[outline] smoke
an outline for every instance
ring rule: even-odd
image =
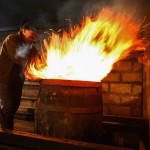
[[[74,0],[69,0],[64,3],[63,3],[62,7],[58,9],[57,15],[59,22],[61,22],[67,18],[72,19],[70,20],[74,23],[79,23],[81,20],[83,16],[88,15],[95,14],[101,10],[102,8],[107,7],[111,8],[111,10],[122,13],[135,15],[134,16],[134,18],[137,19],[142,19],[144,15],[148,13],[149,11],[150,6],[149,5],[149,0],[110,0],[82,0],[78,1]]]
[[[134,12],[135,11],[138,9],[138,1],[136,0],[137,1],[133,0],[132,1],[128,0],[112,0],[112,8],[117,11],[122,12],[127,12],[125,13],[132,11]]]
[[[27,54],[28,55],[31,45],[29,44],[21,44],[23,45],[19,46],[16,52],[16,58],[21,57],[22,58],[26,58]]]
[[[60,22],[64,22],[62,21],[66,19],[66,18],[71,20],[72,23],[80,23],[84,16],[91,15],[92,15],[98,12],[105,6],[106,6],[110,5],[111,1],[112,0],[91,0],[93,1],[89,0],[81,0],[77,2],[78,1],[72,0],[68,0],[70,1],[66,1],[61,8],[59,8],[57,13],[58,21]]]
[[[133,19],[137,20],[140,19],[140,10],[141,6],[138,0],[131,0],[133,1],[129,0],[112,0],[112,4],[111,9],[114,11],[119,12],[123,14],[132,15]]]
[[[43,1],[37,0],[18,0],[20,1],[12,0],[7,0],[3,1],[0,1],[0,16],[1,22],[0,27],[3,26],[16,25],[20,25],[27,21],[32,21],[36,22],[41,25],[38,26],[48,26],[52,23],[57,24],[55,23],[63,24],[65,20],[66,19],[70,19],[72,24],[79,23],[80,23],[84,16],[90,15],[94,15],[98,12],[104,7],[108,7],[115,11],[118,11],[122,13],[133,13],[135,16],[135,18],[139,18],[142,20],[145,15],[150,12],[149,11],[150,7],[149,0],[96,0],[45,0],[41,0]]]

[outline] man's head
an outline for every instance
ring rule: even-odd
[[[25,42],[30,43],[31,43],[35,40],[37,35],[37,31],[36,26],[31,22],[27,22],[29,23],[25,23],[21,28],[21,31],[24,37]]]

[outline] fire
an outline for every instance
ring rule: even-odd
[[[120,60],[125,58],[129,55],[131,51],[137,50],[143,48],[142,40],[137,38],[138,36],[141,24],[139,23],[133,23],[131,15],[127,16],[123,15],[119,13],[114,13],[107,9],[103,9],[94,19],[88,16],[84,18],[81,24],[71,28],[71,32],[69,33],[64,30],[61,37],[59,34],[53,33],[49,43],[45,38],[44,42],[45,48],[42,53],[40,59],[38,56],[32,61],[28,63],[24,72],[26,77],[27,78],[32,80],[41,79],[63,79],[76,80],[95,81],[99,81],[103,79],[112,69],[114,63]]]

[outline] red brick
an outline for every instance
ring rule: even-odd
[[[113,70],[120,71],[131,71],[132,70],[132,66],[131,62],[120,62],[122,61],[119,62],[114,64]]]
[[[133,85],[133,86],[132,90],[133,94],[142,94],[142,85]]]
[[[131,84],[110,84],[110,92],[118,94],[127,94],[131,93]]]
[[[142,71],[142,64],[138,62],[134,62],[133,67],[133,71]]]
[[[120,73],[110,73],[102,80],[106,82],[107,81],[108,82],[112,82],[110,81],[117,82],[115,81],[119,82],[120,80]]]
[[[128,96],[122,96],[121,99],[121,105],[135,106],[141,106],[142,102],[142,96],[138,96],[128,95],[130,96],[126,95]]]
[[[103,83],[101,84],[102,86],[102,92],[108,92],[109,91],[108,84],[109,83]]]
[[[126,106],[120,106],[114,105],[110,105],[109,108],[109,114],[111,115],[124,116],[131,116],[131,111],[130,107]]]
[[[122,81],[125,82],[141,82],[142,80],[142,74],[140,73],[123,73],[122,76]]]
[[[120,104],[120,96],[114,94],[110,94],[106,93],[108,94],[103,94],[102,97],[103,103],[106,104],[111,104],[109,105],[114,104]]]

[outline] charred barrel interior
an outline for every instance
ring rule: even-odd
[[[102,122],[102,110],[101,83],[99,82],[78,81],[68,80],[46,79],[40,83],[40,89],[37,103],[36,107],[35,118],[35,132],[39,134],[63,138],[86,141],[93,141],[93,142],[98,140],[101,134]]]

